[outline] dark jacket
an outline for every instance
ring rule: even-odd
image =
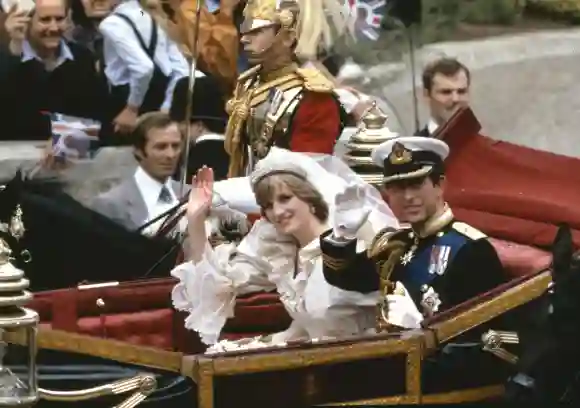
[[[495,250],[486,238],[475,238],[467,231],[477,231],[473,228],[465,229],[466,223],[452,222],[434,234],[420,239],[410,262],[405,265],[400,261],[394,266],[390,281],[401,281],[417,305],[421,305],[423,286],[430,286],[438,294],[441,301],[440,311],[450,308],[489,290],[505,282],[502,265]],[[379,289],[379,277],[377,265],[386,259],[388,253],[378,254],[376,258],[370,259],[366,252],[356,253],[356,242],[354,241],[345,246],[336,246],[321,237],[321,248],[324,254],[324,276],[329,283],[342,289],[363,292],[371,292]],[[390,236],[388,241],[402,241],[407,249],[411,248],[414,240],[411,229],[403,229]]]
[[[1,140],[47,140],[51,134],[51,125],[48,113],[59,113],[102,121],[107,90],[104,83],[99,79],[93,54],[87,49],[77,44],[67,42],[73,58],[65,61],[52,71],[47,71],[42,63],[35,59],[23,61],[20,56],[14,56],[5,48],[0,50],[1,70],[3,74],[0,78],[2,108],[0,115],[3,124]]]

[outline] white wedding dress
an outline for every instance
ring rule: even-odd
[[[266,341],[261,340],[256,346],[283,344],[289,341],[329,338],[336,338],[363,333],[374,326],[378,293],[364,294],[342,290],[328,284],[324,278],[322,270],[322,257],[318,238],[299,250],[293,241],[281,241],[271,224],[264,220],[259,220],[237,248],[234,244],[223,244],[213,249],[208,245],[201,261],[196,264],[189,262],[177,266],[171,273],[180,281],[171,293],[175,309],[190,312],[185,322],[186,328],[197,331],[205,344],[215,344],[228,317],[232,317],[236,296],[259,291],[276,289],[284,306],[293,320],[291,326],[283,332],[268,336]],[[375,235],[375,231],[369,225],[361,230],[361,246]]]
[[[323,261],[318,237],[300,250],[292,238],[277,233],[273,225],[264,219],[255,222],[251,230],[239,244],[222,244],[212,249],[208,243],[201,261],[194,264],[188,261],[176,267],[170,274],[179,280],[172,293],[174,308],[190,313],[185,321],[186,328],[196,331],[205,344],[214,345],[209,351],[221,351],[228,349],[262,347],[266,345],[283,344],[289,341],[330,338],[336,338],[363,333],[375,326],[375,311],[379,296],[378,292],[366,294],[342,290],[327,283],[323,274]],[[267,157],[260,162],[267,168],[269,163],[277,168],[285,163],[297,163],[306,171],[308,179],[321,194],[329,207],[329,229],[336,212],[344,210],[335,208],[335,197],[349,185],[357,184],[364,189],[364,204],[370,211],[368,219],[357,232],[358,250],[365,250],[379,231],[386,227],[398,227],[398,222],[376,189],[368,185],[339,159],[326,155],[308,155],[273,147]],[[236,297],[248,293],[277,290],[281,300],[292,320],[291,326],[283,332],[253,340],[218,343],[221,332],[228,318],[233,317]],[[257,206],[248,178],[228,179],[219,189],[221,200],[239,210],[241,201],[246,207]]]

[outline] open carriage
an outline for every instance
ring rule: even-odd
[[[99,364],[127,365],[138,371],[150,370],[165,380],[162,389],[146,400],[153,406],[177,395],[192,405],[207,408],[218,406],[306,406],[332,404],[412,404],[493,400],[501,397],[507,377],[512,373],[516,359],[517,336],[499,323],[502,316],[523,310],[545,294],[551,279],[551,253],[536,247],[506,240],[501,237],[491,239],[499,254],[509,279],[508,283],[426,321],[420,330],[344,339],[340,341],[316,341],[242,352],[206,355],[196,334],[184,328],[184,315],[171,307],[170,292],[176,282],[171,278],[159,278],[125,282],[111,282],[36,293],[30,306],[40,314],[39,348],[57,352],[50,360],[84,365]],[[290,320],[275,293],[258,293],[238,299],[234,317],[226,325],[223,337],[238,338],[279,331],[287,327]],[[465,333],[479,340],[471,345],[473,361],[468,358],[460,371],[441,371],[437,364]],[[459,113],[444,130],[444,139],[472,129],[467,135],[474,140],[479,140],[477,124],[469,110]],[[546,224],[550,231],[544,231],[543,239],[553,238],[556,227]],[[471,223],[469,208],[463,213],[459,205],[459,218]],[[87,374],[84,386],[94,386],[97,381]],[[478,227],[486,231],[480,219],[474,218]],[[548,154],[529,150],[534,156]],[[473,370],[481,362],[486,368]],[[538,246],[545,242],[529,242]],[[507,327],[514,331],[522,327]]]
[[[238,405],[285,406],[307,406],[330,403],[349,403],[364,401],[371,403],[406,404],[477,401],[499,398],[511,364],[490,354],[489,359],[496,373],[490,377],[475,375],[467,381],[458,372],[451,378],[429,379],[428,384],[422,384],[422,372],[428,358],[463,333],[487,323],[496,317],[530,302],[544,293],[550,280],[550,255],[544,251],[496,240],[494,244],[500,253],[511,282],[438,316],[423,330],[347,339],[337,342],[322,341],[219,355],[204,355],[202,345],[193,333],[186,330],[183,324],[184,316],[170,307],[169,292],[175,283],[171,278],[140,282],[127,282],[112,286],[74,288],[36,294],[32,307],[40,313],[41,322],[39,347],[109,359],[122,363],[154,368],[188,377],[197,385],[197,390],[191,392],[191,405],[198,398],[199,406],[205,407]],[[237,337],[277,331],[288,325],[288,317],[274,294],[258,294],[238,301],[236,316],[225,328],[226,336]],[[499,351],[500,357],[512,355]]]

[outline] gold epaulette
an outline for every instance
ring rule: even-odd
[[[483,238],[487,238],[487,235],[477,229],[473,227],[468,224],[461,222],[453,222],[452,229],[469,238],[473,240],[481,239]]]
[[[409,231],[408,229],[398,230],[391,227],[386,227],[380,231],[373,239],[370,244],[367,253],[368,257],[372,259],[381,254],[389,241],[396,234]]]
[[[327,78],[323,73],[316,69],[312,68],[297,68],[296,73],[303,78],[304,82],[304,88],[309,91],[315,92],[326,93],[331,93],[335,87],[332,81]]]

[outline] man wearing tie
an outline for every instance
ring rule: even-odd
[[[417,136],[423,136],[427,137],[432,136],[441,125],[445,124],[454,113],[461,107],[469,105],[470,77],[470,72],[468,68],[456,59],[446,57],[435,60],[425,67],[422,77],[424,99],[429,109],[430,115],[430,119],[425,127],[414,134]]]
[[[151,220],[178,204],[179,184],[171,178],[177,168],[182,149],[182,136],[177,123],[172,120],[169,115],[161,112],[152,112],[141,116],[132,135],[134,153],[138,166],[134,174],[112,189],[96,197],[92,204],[93,209],[107,216],[129,229],[136,229]],[[163,220],[152,225],[145,233],[155,233],[161,224]]]

